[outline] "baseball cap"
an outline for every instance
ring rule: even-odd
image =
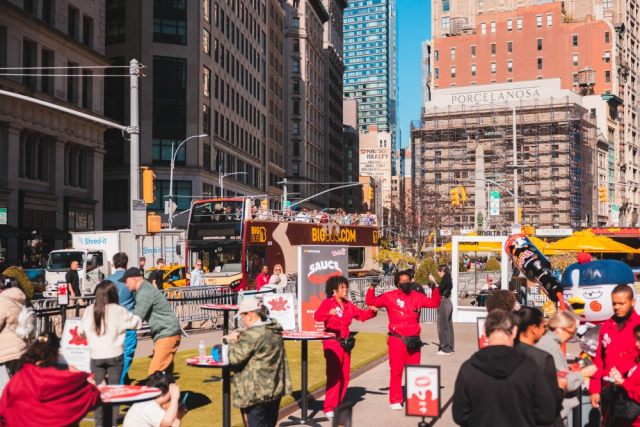
[[[245,313],[258,311],[262,306],[261,302],[255,298],[246,298],[241,301],[241,302],[239,306],[239,314],[243,314]]]
[[[133,267],[126,270],[126,271],[123,276],[123,277],[119,279],[119,282],[126,282],[127,278],[137,277],[141,277],[143,276],[142,271],[138,268]]]

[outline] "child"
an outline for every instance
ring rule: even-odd
[[[179,427],[182,419],[187,411],[185,405],[179,405],[180,393],[180,388],[175,382],[173,375],[162,371],[157,371],[148,378],[146,386],[159,388],[162,392],[161,396],[153,400],[144,402],[136,403],[129,409],[124,420],[123,427]],[[161,406],[168,404],[166,411]]]

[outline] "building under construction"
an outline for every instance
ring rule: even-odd
[[[478,226],[478,213],[483,212],[482,229],[510,230],[514,219],[513,177],[513,105],[516,110],[516,125],[519,205],[522,209],[522,224],[548,228],[579,228],[581,224],[593,217],[596,205],[593,195],[596,191],[594,154],[596,139],[596,124],[592,112],[582,107],[580,94],[553,88],[554,82],[543,87],[532,82],[528,82],[532,87],[512,87],[519,84],[494,85],[434,90],[434,100],[425,104],[420,120],[412,124],[412,148],[414,155],[412,174],[415,189],[433,184],[443,194],[449,195],[451,188],[464,185],[468,198],[464,206],[459,206],[451,224],[454,229],[472,229]],[[491,215],[486,203],[490,191],[500,191],[499,213]],[[476,190],[487,193],[476,199]],[[476,159],[476,153],[484,153],[483,159]]]

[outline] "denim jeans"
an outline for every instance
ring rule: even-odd
[[[448,353],[454,351],[454,333],[452,319],[452,306],[451,297],[446,298],[442,298],[441,304],[437,309],[437,329],[440,345],[440,350]]]

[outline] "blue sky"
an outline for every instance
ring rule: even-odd
[[[431,31],[430,0],[396,0],[398,49],[399,55],[398,67],[399,87],[399,99],[398,124],[402,131],[400,148],[409,146],[411,120],[419,118],[421,103],[421,42],[431,37]]]

